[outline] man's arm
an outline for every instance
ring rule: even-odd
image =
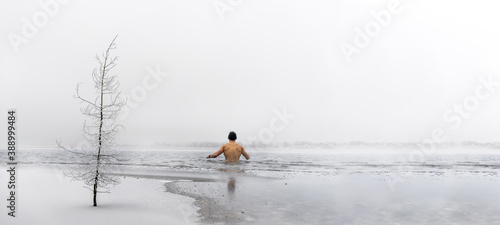
[[[207,156],[206,158],[215,158],[217,157],[224,152],[224,144],[219,150],[212,154]]]
[[[242,148],[242,154],[248,161],[250,158],[250,157],[248,153],[247,153],[243,147]]]

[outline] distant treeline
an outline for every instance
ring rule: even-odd
[[[362,141],[340,142],[310,142],[306,141],[284,142],[278,142],[266,143],[255,141],[250,143],[244,142],[238,142],[247,148],[319,148],[332,149],[356,147],[371,148],[418,148],[425,143],[419,142],[366,142]],[[225,143],[223,142],[197,142],[181,143],[161,142],[157,142],[147,146],[152,147],[182,147],[205,148],[218,148]],[[469,147],[492,148],[500,148],[500,142],[486,142],[464,141],[462,142],[454,142],[432,143],[435,147]],[[121,145],[121,147],[137,147],[133,145]]]

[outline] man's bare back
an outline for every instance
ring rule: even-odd
[[[227,162],[239,162],[239,159],[242,154],[247,160],[251,158],[250,157],[249,155],[242,146],[238,144],[233,140],[229,139],[229,143],[222,145],[220,149],[214,153],[206,157],[209,158],[215,158],[221,154],[224,153],[226,163]],[[236,139],[236,134],[234,134],[234,138],[231,139]],[[231,134],[230,132],[230,137],[232,137]]]
[[[230,142],[223,145],[221,147],[218,151],[213,154],[209,155],[210,156],[206,158],[215,158],[221,154],[222,153],[224,153],[226,163],[227,162],[239,162],[239,159],[242,154],[247,160],[251,158],[250,157],[243,147],[233,141],[230,141]]]

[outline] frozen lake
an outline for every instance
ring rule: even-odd
[[[500,151],[489,149],[444,149],[417,159],[411,157],[415,150],[405,149],[248,149],[251,160],[229,165],[224,163],[223,156],[215,159],[204,158],[217,149],[175,149],[157,150],[129,150],[119,151],[129,160],[120,165],[123,169],[116,173],[126,177],[163,181],[157,183],[164,191],[193,198],[195,206],[199,209],[197,213],[184,216],[203,224],[219,223],[226,224],[500,224],[500,182],[497,177],[500,166]],[[61,150],[41,149],[21,150],[18,156],[20,163],[33,166],[42,165],[60,168],[78,161],[73,156]],[[1,158],[3,164],[6,158]]]

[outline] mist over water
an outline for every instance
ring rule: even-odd
[[[208,160],[204,157],[214,151],[214,149],[184,148],[173,149],[150,149],[122,150],[116,151],[125,161],[117,165],[126,168],[143,168],[149,170],[189,172],[215,172],[233,166],[241,167],[246,173],[257,176],[280,177],[284,174],[298,174],[307,173],[317,175],[336,175],[346,173],[369,172],[392,172],[402,170],[401,172],[412,172],[425,171],[434,172],[467,171],[495,171],[500,168],[500,152],[495,149],[484,149],[480,148],[464,149],[457,148],[442,149],[421,159],[410,160],[412,149],[292,149],[288,148],[266,149],[246,149],[251,156],[251,160],[246,160],[242,157],[238,165],[225,165],[222,155],[217,158]],[[40,164],[53,165],[78,163],[78,157],[60,149],[22,149],[17,153],[20,164]],[[5,155],[0,155],[0,162],[7,160]]]

